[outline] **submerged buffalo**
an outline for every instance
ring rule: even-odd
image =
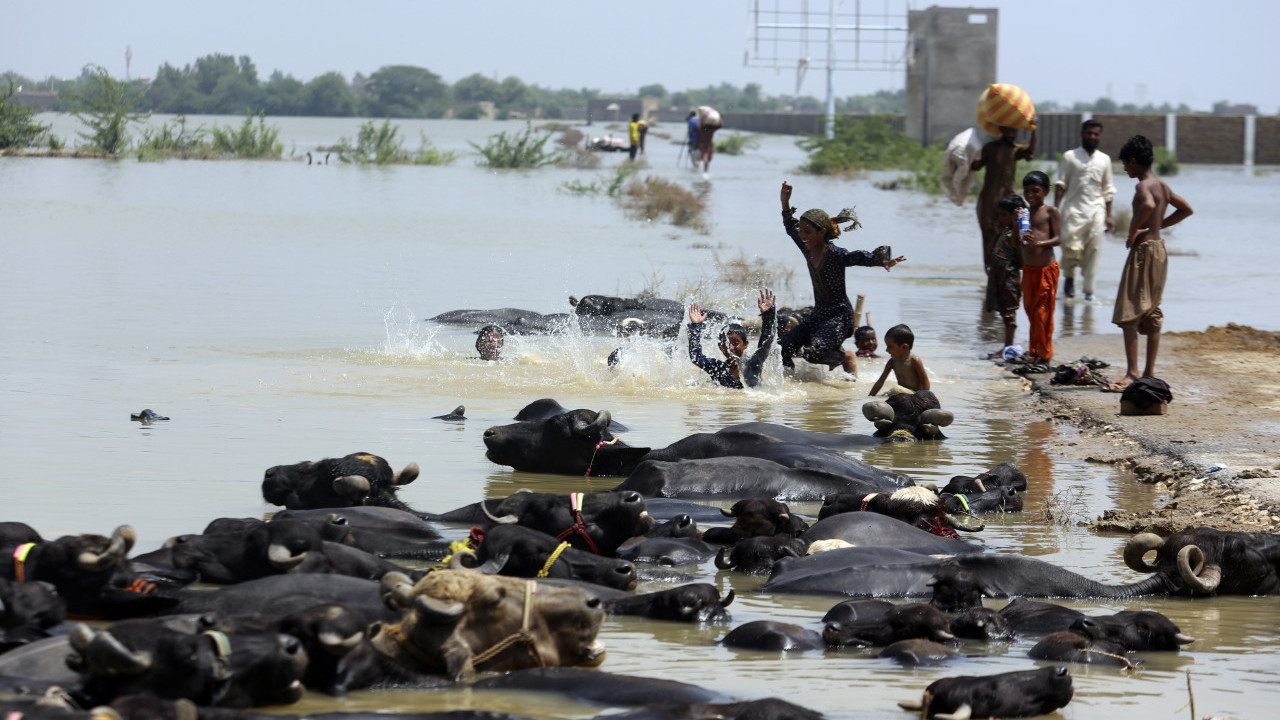
[[[1017,718],[1044,715],[1067,705],[1073,695],[1073,685],[1070,673],[1064,667],[1048,667],[1037,670],[1012,672],[986,676],[965,676],[945,678],[935,681],[927,686],[920,701],[899,702],[899,706],[907,710],[920,713],[920,717],[965,720],[972,718]]]
[[[340,458],[328,458],[315,462],[306,461],[290,465],[273,466],[265,471],[262,486],[263,499],[268,503],[294,509],[335,508],[364,505],[384,506],[414,512],[396,496],[396,488],[410,483],[418,477],[419,469],[416,463],[411,463],[399,472],[394,472],[384,458],[368,453],[353,453]]]

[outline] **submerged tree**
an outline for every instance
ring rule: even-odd
[[[89,132],[79,132],[80,137],[88,142],[89,146],[111,155],[118,154],[129,146],[128,125],[144,119],[147,115],[131,112],[133,107],[140,101],[146,92],[132,87],[128,83],[112,78],[105,68],[95,65],[85,67],[86,82],[79,89],[70,93],[74,116],[87,126]]]

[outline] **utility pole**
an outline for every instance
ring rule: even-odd
[[[126,61],[126,81],[129,81],[131,79],[130,75],[130,71],[132,55],[131,46],[127,44],[126,49],[125,57]]]

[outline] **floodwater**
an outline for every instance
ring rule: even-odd
[[[499,131],[520,132],[524,124],[408,120],[399,124],[410,148],[424,132],[437,147],[464,155],[450,166],[370,168],[290,162],[165,162],[0,158],[0,452],[6,468],[0,490],[6,520],[24,520],[46,536],[136,527],[141,552],[219,517],[264,516],[259,483],[266,467],[366,450],[424,471],[400,496],[419,509],[442,510],[527,487],[564,492],[611,487],[612,480],[520,474],[485,460],[481,434],[536,398],[554,397],[568,407],[606,408],[629,427],[628,444],[662,446],[690,433],[758,419],[821,431],[870,432],[859,408],[882,365],[863,361],[855,384],[808,372],[803,382],[783,378],[775,355],[759,390],[732,391],[708,384],[680,351],[645,344],[615,373],[603,359],[621,340],[580,335],[508,337],[501,364],[475,359],[472,330],[424,321],[451,308],[513,308],[566,313],[570,294],[634,294],[643,290],[751,316],[757,287],[725,283],[725,263],[758,261],[782,305],[812,302],[802,258],[780,228],[778,187],[786,178],[800,208],[856,205],[865,228],[841,240],[849,248],[890,244],[909,261],[892,270],[849,268],[849,292],[863,295],[876,329],[910,323],[940,399],[958,418],[943,443],[878,446],[854,452],[863,459],[929,483],[1013,460],[1031,480],[1025,513],[990,518],[982,539],[995,551],[1033,555],[1112,584],[1136,580],[1119,558],[1124,538],[1044,523],[1040,513],[1053,493],[1070,493],[1072,513],[1090,519],[1109,507],[1149,507],[1154,491],[1114,468],[1066,458],[1054,449],[1074,442],[1073,431],[1044,420],[1022,424],[1008,410],[1020,401],[1020,385],[977,358],[996,347],[1001,328],[981,311],[980,241],[972,207],[873,187],[874,177],[820,180],[794,172],[804,157],[789,137],[759,136],[759,146],[739,157],[716,156],[709,181],[680,163],[679,128],[659,126],[650,133],[642,174],[666,177],[706,194],[710,231],[704,234],[629,218],[609,197],[572,195],[562,184],[608,179],[626,155],[605,155],[602,168],[496,172],[477,166],[472,145]],[[727,650],[715,642],[736,624],[769,617],[812,627],[838,597],[767,596],[753,591],[761,579],[717,571],[711,562],[681,571],[738,593],[731,625],[697,627],[611,617],[600,635],[609,650],[605,671],[689,681],[739,698],[782,697],[835,717],[902,717],[896,706],[936,678],[1031,669],[1030,639],[994,647],[966,645],[963,658],[941,668],[903,670],[864,651],[775,655]],[[1076,695],[1063,717],[1183,716],[1189,673],[1198,714],[1268,717],[1280,698],[1280,599],[1069,601],[1090,613],[1153,607],[1199,640],[1180,654],[1149,654],[1136,674],[1074,666]],[[1277,251],[1266,230],[1264,205],[1280,191],[1280,176],[1245,168],[1190,167],[1169,183],[1197,209],[1195,217],[1166,234],[1173,254],[1165,306],[1168,330],[1198,330],[1232,321],[1275,330]],[[288,710],[489,708],[545,717],[591,718],[599,709],[552,698],[459,692],[360,693],[339,701],[313,693]],[[1099,302],[1059,305],[1061,334],[1111,333],[1110,306],[1124,253],[1122,241],[1106,242]],[[287,151],[294,156],[357,134],[358,119],[276,119]],[[144,427],[128,418],[145,407],[173,419]],[[468,408],[462,424],[432,420],[460,403]],[[1117,207],[1129,204],[1133,181],[1118,177]],[[57,133],[73,138],[75,121],[54,116]],[[192,118],[193,123],[237,125],[240,118]]]

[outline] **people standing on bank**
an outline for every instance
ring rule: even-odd
[[[714,154],[714,133],[723,127],[723,122],[719,113],[714,108],[707,106],[701,106],[697,108],[698,124],[697,139],[699,152],[702,158],[704,175],[709,172],[709,165]]]
[[[1084,121],[1081,130],[1081,146],[1064,153],[1059,170],[1059,178],[1055,183],[1054,205],[1058,208],[1062,221],[1061,248],[1061,268],[1064,297],[1075,297],[1074,277],[1076,268],[1080,269],[1084,299],[1091,302],[1094,298],[1096,275],[1103,233],[1113,231],[1112,204],[1116,191],[1113,181],[1111,158],[1098,149],[1103,128],[1101,122],[1092,119]]]
[[[1176,224],[1193,214],[1192,207],[1151,171],[1155,153],[1150,141],[1142,135],[1135,135],[1126,141],[1120,150],[1119,157],[1128,176],[1138,180],[1133,200],[1133,214],[1126,245],[1129,251],[1120,281],[1112,321],[1122,329],[1126,359],[1126,374],[1122,380],[1103,387],[1104,391],[1117,392],[1140,377],[1138,369],[1138,335],[1147,335],[1146,360],[1141,377],[1153,377],[1163,319],[1160,305],[1167,276],[1167,254],[1160,230]],[[1171,205],[1175,211],[1166,217],[1165,212]]]
[[[628,126],[629,140],[629,159],[634,161],[640,146],[640,132],[639,128],[640,122],[640,115],[637,113],[632,115],[631,121]]]
[[[1015,193],[1016,167],[1017,160],[1030,160],[1034,157],[1037,136],[1036,131],[1032,130],[1029,142],[1026,146],[1015,144],[1017,130],[1010,127],[1000,127],[1000,137],[985,143],[978,159],[970,165],[974,171],[985,169],[984,181],[977,203],[977,215],[982,237],[982,256],[988,279],[984,302],[984,311],[995,310],[995,289],[990,274],[989,260],[992,248],[999,233],[998,222],[998,203],[1003,197]]]
[[[1029,337],[1028,351],[1032,362],[1050,362],[1053,356],[1052,338],[1054,331],[1057,287],[1060,269],[1053,249],[1060,244],[1060,218],[1056,208],[1045,204],[1049,189],[1049,180],[1046,174],[1038,170],[1027,173],[1023,180],[1023,194],[1028,206],[1030,230],[1022,234],[1022,293],[1024,308],[1029,320]]]
[[[815,208],[805,211],[798,221],[795,217],[795,208],[790,205],[792,187],[783,181],[780,194],[784,229],[803,254],[813,287],[814,305],[810,315],[779,338],[783,366],[794,368],[793,356],[799,354],[810,363],[827,365],[829,370],[842,365],[847,374],[856,376],[856,366],[852,352],[846,355],[841,346],[854,332],[854,312],[845,287],[845,268],[852,266],[881,266],[888,270],[907,258],[901,256],[893,258],[890,246],[880,246],[873,251],[849,250],[836,246],[831,241],[840,235],[840,224],[851,223],[850,228],[860,227],[853,210],[847,208],[835,217],[830,217],[825,211]]]

